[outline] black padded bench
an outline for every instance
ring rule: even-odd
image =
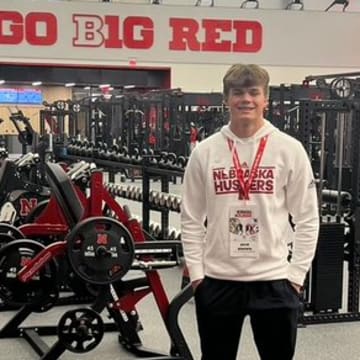
[[[70,179],[64,170],[59,164],[47,162],[46,165],[46,172],[49,185],[54,194],[57,201],[60,206],[63,213],[70,228],[72,228],[82,219],[85,210],[73,185]]]
[[[0,169],[0,194],[3,194],[3,192],[5,196],[7,193],[5,194],[4,191],[7,190],[7,181],[10,180],[8,174],[12,174],[12,176],[15,172],[15,166],[14,162],[8,159],[4,159],[1,164]]]

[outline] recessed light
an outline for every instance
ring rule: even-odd
[[[75,83],[67,83],[66,82],[65,87],[71,87],[75,86]]]
[[[42,82],[40,81],[35,81],[37,82],[32,82],[32,86],[38,86],[42,85]]]

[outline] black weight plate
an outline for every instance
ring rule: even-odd
[[[354,89],[352,80],[348,78],[340,77],[342,78],[336,78],[330,83],[330,87],[332,95],[336,98],[341,99],[347,99],[354,95]]]
[[[94,349],[102,340],[104,333],[104,325],[100,315],[91,309],[84,308],[82,309],[70,310],[63,315],[59,321],[57,329],[59,340],[67,350],[77,353],[85,353]]]
[[[22,239],[26,238],[25,237],[23,233],[16,227],[12,225],[5,223],[0,223],[0,233],[7,234],[11,236],[13,240]]]
[[[14,240],[14,239],[11,235],[4,233],[0,233],[0,248]]]
[[[17,279],[17,275],[20,270],[27,262],[35,257],[44,247],[44,246],[32,240],[15,240],[3,246],[0,250],[0,297],[6,305],[17,306],[30,305],[34,307],[34,310],[43,311],[42,306],[46,307],[53,302],[54,294],[57,287],[57,264],[53,260],[46,264],[30,281],[23,283]]]
[[[103,217],[92,217],[78,223],[66,238],[69,263],[74,272],[82,279],[92,284],[105,285],[120,280],[127,272],[131,267],[134,257],[134,246],[133,239],[126,227],[116,220],[111,218]]]

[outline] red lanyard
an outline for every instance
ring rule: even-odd
[[[239,192],[239,199],[244,199],[249,200],[250,189],[252,184],[254,180],[260,164],[266,145],[268,138],[268,134],[267,136],[262,137],[256,154],[254,162],[251,169],[250,174],[246,183],[244,177],[244,172],[241,165],[236,147],[234,147],[234,141],[228,138],[228,142],[229,148],[232,153],[233,157],[233,162],[239,182],[240,189]]]

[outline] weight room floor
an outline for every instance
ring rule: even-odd
[[[345,323],[318,325],[309,325],[305,328],[299,328],[298,335],[297,352],[294,360],[358,360],[360,356],[360,322],[349,322]],[[168,352],[169,342],[167,334],[152,297],[148,296],[139,303],[138,309],[144,330],[139,333],[144,346],[163,352]],[[96,360],[128,360],[136,358],[122,349],[118,342],[116,332],[109,332],[104,335],[102,342],[91,352],[84,354],[65,352],[61,358],[65,360],[91,359]],[[194,305],[191,299],[183,308],[179,317],[181,327],[195,360],[199,360],[199,344],[196,330]],[[23,339],[0,339],[0,360],[23,360],[40,359]],[[57,323],[64,312],[71,309],[83,307],[81,304],[67,307],[56,307],[45,313],[32,315],[24,324],[28,326],[43,325],[53,325]],[[244,326],[238,359],[245,360],[259,360],[252,337],[249,321],[247,319]],[[164,285],[170,299],[179,291],[181,282],[181,269],[176,268],[161,271],[161,275],[164,281]],[[141,203],[134,202],[124,199],[118,199],[121,204],[129,204],[133,215],[141,215]],[[13,316],[13,312],[0,312],[0,326],[2,326]],[[179,230],[179,213],[170,213],[170,224]],[[170,193],[181,194],[181,185],[170,184]],[[151,220],[160,223],[160,214],[152,211]],[[55,337],[44,337],[45,342],[51,344],[57,341]],[[151,185],[151,189],[160,190],[160,182],[156,182]],[[134,185],[141,186],[141,182],[137,180]],[[128,181],[130,186],[134,184]]]

